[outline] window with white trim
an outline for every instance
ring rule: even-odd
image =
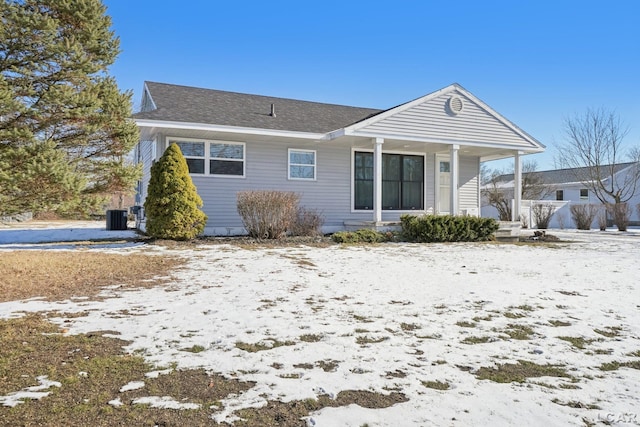
[[[170,140],[169,144],[176,142],[187,162],[190,174],[205,174],[205,142],[185,141],[176,141]]]
[[[209,142],[209,174],[214,175],[223,175],[244,176],[244,144],[238,144],[214,142]]]
[[[180,148],[187,162],[190,174],[196,174],[216,176],[245,177],[245,144],[241,143],[221,141],[195,140],[184,138],[182,139],[168,139],[169,144],[176,143]]]
[[[589,194],[588,189],[584,188],[582,189],[580,189],[580,198],[581,200],[585,200],[589,198]]]
[[[314,150],[288,149],[288,178],[298,180],[316,180],[316,151]]]

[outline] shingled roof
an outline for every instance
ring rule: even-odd
[[[581,168],[573,168],[561,169],[523,173],[523,177],[529,174],[534,174],[543,179],[546,184],[562,184],[578,182],[577,176],[588,176],[587,172],[589,168],[587,167],[583,167]],[[496,177],[497,182],[510,182],[514,180],[514,174],[506,174]],[[634,164],[633,162],[629,162],[625,163],[614,164],[614,174]],[[607,169],[607,174],[608,172],[609,165],[603,166],[602,167]]]
[[[181,122],[277,130],[319,133],[325,133],[343,128],[382,112],[383,110],[320,103],[266,96],[246,94],[153,82],[145,82],[150,99],[143,100],[143,105],[155,105],[155,109],[134,114],[135,119]],[[275,107],[275,117],[271,115],[271,104]]]

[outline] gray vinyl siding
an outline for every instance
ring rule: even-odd
[[[479,174],[479,167],[480,163],[478,157],[466,157],[460,156],[459,161],[460,172],[459,175],[459,203],[460,209],[477,208],[479,213],[479,182],[478,178]]]
[[[209,217],[207,228],[243,227],[236,209],[236,199],[238,191],[251,190],[267,190],[292,191],[300,195],[300,205],[308,209],[314,209],[323,215],[325,221],[324,225],[340,227],[350,214],[350,147],[327,147],[320,144],[315,146],[265,142],[246,143],[245,166],[245,178],[204,176],[192,175],[193,180],[204,203],[203,209]],[[289,147],[316,151],[316,181],[288,180],[288,151]],[[370,213],[366,219],[370,219]]]
[[[510,145],[517,147],[531,147],[518,133],[460,92],[456,90],[420,104],[364,127],[358,131],[382,135],[400,135],[408,137],[418,137],[432,139],[439,141],[486,143],[494,144],[498,143]],[[453,95],[458,95],[463,99],[464,108],[457,116],[448,112],[447,105],[448,99]]]
[[[139,155],[138,162],[142,164],[142,174],[140,186],[139,190],[139,203],[142,204],[146,198],[148,185],[150,177],[150,170],[153,163],[152,154],[152,147],[155,141],[144,140],[139,142]]]
[[[209,219],[204,233],[220,235],[236,234],[242,230],[243,225],[236,208],[237,192],[248,190],[266,190],[293,191],[300,195],[300,206],[316,210],[324,217],[324,227],[330,230],[343,229],[345,221],[372,221],[374,212],[370,210],[353,212],[352,207],[352,147],[347,145],[320,143],[312,144],[306,141],[299,144],[295,142],[245,142],[245,177],[226,177],[191,175],[192,179],[203,202],[203,209]],[[460,157],[460,187],[461,208],[478,206],[477,197],[477,175],[479,164],[478,157]],[[316,150],[316,180],[288,180],[288,153],[288,149]],[[433,212],[435,205],[435,153],[425,153],[425,196],[424,211]],[[151,145],[156,141],[141,141],[143,165],[142,203],[146,195],[152,161],[151,156]],[[404,211],[382,211],[382,221],[397,221]],[[161,155],[166,143],[166,135],[157,134],[157,157]]]
[[[243,227],[236,209],[236,196],[239,191],[248,190],[266,190],[293,191],[300,195],[300,205],[321,213],[324,219],[324,226],[332,229],[344,227],[344,221],[369,221],[373,219],[373,211],[352,211],[352,156],[351,147],[329,146],[321,143],[314,146],[267,142],[246,144],[245,178],[239,178],[202,176],[192,175],[193,180],[204,203],[203,211],[210,217],[206,229],[215,229],[218,234],[227,229]],[[289,148],[311,149],[316,150],[316,181],[288,180],[288,152]],[[460,187],[461,208],[478,207],[477,173],[479,166],[478,157],[460,158],[461,173]],[[435,154],[427,153],[425,161],[425,211],[433,211],[435,204],[435,185],[434,180]],[[397,221],[404,211],[382,211],[382,221]]]

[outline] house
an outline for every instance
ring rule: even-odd
[[[454,84],[401,105],[384,110],[337,105],[160,83],[145,82],[140,112],[133,116],[141,132],[141,140],[135,150],[136,160],[143,164],[143,177],[138,187],[137,204],[144,203],[152,163],[160,157],[167,146],[174,142],[179,145],[187,161],[192,179],[204,203],[203,209],[209,218],[205,231],[206,235],[240,234],[245,232],[236,208],[236,194],[243,190],[280,190],[297,192],[301,198],[301,205],[322,212],[325,232],[365,226],[379,226],[398,221],[402,213],[478,214],[480,209],[479,168],[482,161],[511,157],[519,164],[522,155],[544,151],[543,145],[458,84]],[[144,228],[144,213],[140,225]]]
[[[535,174],[535,181],[542,182],[546,189],[540,200],[552,202],[557,208],[550,222],[549,228],[571,228],[576,226],[571,219],[570,206],[576,204],[585,204],[602,205],[602,203],[585,182],[589,182],[589,168],[584,167],[580,168],[570,168],[524,173],[522,179],[526,179],[528,174]],[[613,179],[619,185],[637,175],[634,169],[640,167],[636,162],[627,162],[601,166],[601,175],[607,177],[603,180],[605,184]],[[630,206],[632,211],[630,219],[630,225],[640,225],[640,211],[637,210],[640,203],[640,182],[636,182],[635,195],[627,202]],[[514,174],[505,174],[494,178],[495,186],[508,194],[513,194],[514,182]],[[486,204],[483,199],[482,216],[498,218],[497,212],[495,208]],[[525,222],[531,219],[527,212],[529,201],[522,203],[521,212],[525,217]],[[634,185],[630,184],[629,190],[634,189]],[[612,222],[610,218],[607,223],[611,226]],[[591,226],[596,227],[598,223]]]

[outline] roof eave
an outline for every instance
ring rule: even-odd
[[[327,134],[323,133],[317,133],[294,131],[269,129],[229,126],[200,123],[144,119],[134,118],[135,123],[141,128],[154,128],[169,129],[192,130],[243,134],[256,135],[260,135],[272,137],[279,137],[318,140],[327,139]]]

